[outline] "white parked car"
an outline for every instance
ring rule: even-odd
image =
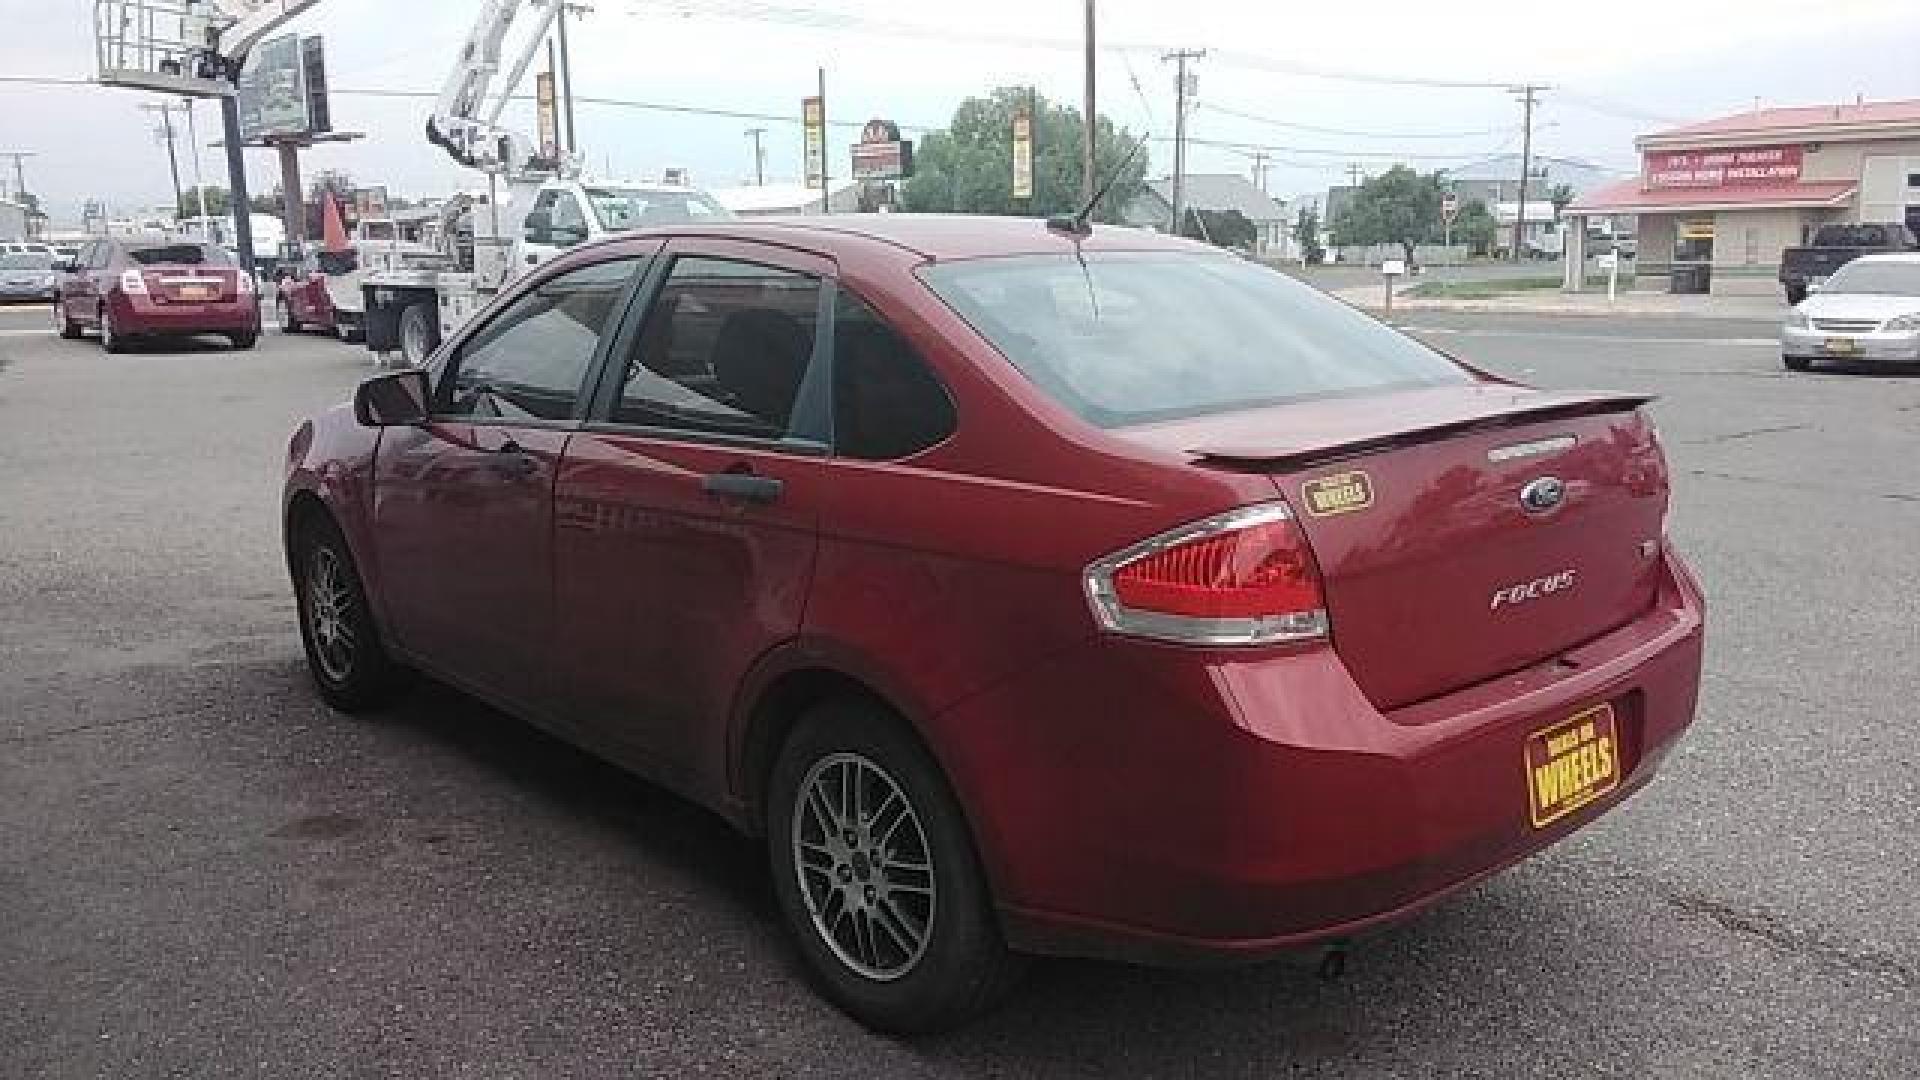
[[[1861,257],[1845,264],[1788,313],[1782,332],[1783,363],[1789,370],[1804,371],[1820,359],[1909,363],[1920,363],[1920,253],[1893,253]]]

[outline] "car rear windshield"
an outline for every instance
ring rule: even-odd
[[[927,284],[1041,389],[1087,421],[1108,427],[1251,408],[1310,398],[1397,387],[1469,382],[1469,373],[1414,340],[1279,272],[1232,256],[1179,252],[1087,254],[1083,263],[1067,250],[1059,254],[968,260],[929,266],[920,271]]]
[[[1826,283],[1824,290],[1829,293],[1891,295],[1920,297],[1920,262],[1877,262],[1855,261],[1840,268]]]
[[[225,250],[213,245],[183,244],[128,247],[127,254],[132,261],[141,265],[204,265],[219,266],[230,265]]]

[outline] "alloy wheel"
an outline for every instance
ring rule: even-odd
[[[357,644],[352,617],[352,595],[344,567],[338,554],[330,545],[322,544],[312,549],[306,583],[306,616],[317,662],[326,676],[337,682],[345,681],[351,673]]]
[[[827,755],[816,761],[799,784],[799,803],[791,817],[790,844],[800,892],[819,937],[848,969],[874,981],[893,981],[911,972],[926,952],[936,912],[936,891],[931,849],[918,815],[901,786],[883,768],[862,755],[844,752]]]

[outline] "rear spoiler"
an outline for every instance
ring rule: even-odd
[[[1232,468],[1263,470],[1295,467],[1370,454],[1378,451],[1440,440],[1466,432],[1512,426],[1547,420],[1634,411],[1655,399],[1648,395],[1553,395],[1531,404],[1514,403],[1469,413],[1453,419],[1370,431],[1364,429],[1290,444],[1277,439],[1273,445],[1211,445],[1192,448],[1188,452],[1200,460]]]

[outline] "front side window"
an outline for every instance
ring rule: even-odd
[[[704,257],[677,258],[639,334],[611,420],[616,423],[764,439],[783,439],[795,433],[795,410],[813,354],[821,280],[809,275],[751,263]]]
[[[615,313],[616,303],[638,267],[639,259],[622,259],[586,266],[554,277],[518,297],[459,348],[437,393],[436,414],[502,420],[564,420],[572,418],[585,376]]]
[[[929,286],[1041,390],[1090,423],[1110,427],[1253,408],[1305,399],[1400,387],[1472,382],[1470,374],[1426,346],[1277,271],[1230,256],[1181,253],[1091,253],[1082,261],[1065,250],[1059,254],[966,260],[930,265],[920,272]]]

